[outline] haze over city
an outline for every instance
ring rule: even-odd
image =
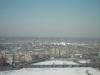
[[[0,36],[15,36],[38,37],[83,37],[100,38],[100,0],[0,0]]]
[[[100,0],[0,0],[0,75],[100,75]]]

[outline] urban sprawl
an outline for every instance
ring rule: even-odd
[[[85,64],[89,65],[93,65],[91,66],[99,69],[100,69],[100,44],[87,44],[74,42],[72,43],[64,41],[45,41],[47,40],[43,41],[35,40],[34,41],[20,42],[8,42],[0,43],[0,70],[4,70],[8,68],[9,70],[9,68],[13,69],[16,68],[20,68],[24,67],[24,66],[29,64],[38,62],[44,60],[51,59],[62,58],[66,59],[68,58],[72,58],[73,61],[80,63],[80,60],[85,60]]]

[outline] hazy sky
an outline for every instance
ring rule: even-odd
[[[0,0],[0,36],[25,36],[50,37],[100,37],[100,0]]]

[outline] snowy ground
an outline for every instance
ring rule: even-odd
[[[79,60],[78,62],[83,64],[88,63],[90,63],[90,60]]]
[[[100,75],[100,72],[99,71],[94,69],[90,67],[84,68],[86,67],[83,67],[79,68],[24,68],[20,70],[16,70],[10,71],[0,72],[0,75],[89,75],[85,72],[88,70],[91,75]]]

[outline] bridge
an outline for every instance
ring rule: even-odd
[[[24,68],[61,68],[74,67],[96,67],[95,64],[85,63],[85,64],[74,62],[76,61],[70,60],[64,60],[54,59],[52,60],[46,60],[35,63],[33,63],[29,65],[24,66]],[[99,67],[100,67],[100,66],[99,65]]]
[[[96,66],[95,64],[89,64],[91,63],[87,64],[88,63],[84,64],[78,63],[77,61],[64,59],[64,60],[59,59],[55,59],[51,60],[53,59],[43,58],[45,59],[39,59],[29,63],[18,65],[13,66],[9,66],[1,68],[0,67],[0,71],[11,70],[15,70],[23,68],[67,68],[71,67],[69,68],[80,67],[100,67],[100,65]]]

